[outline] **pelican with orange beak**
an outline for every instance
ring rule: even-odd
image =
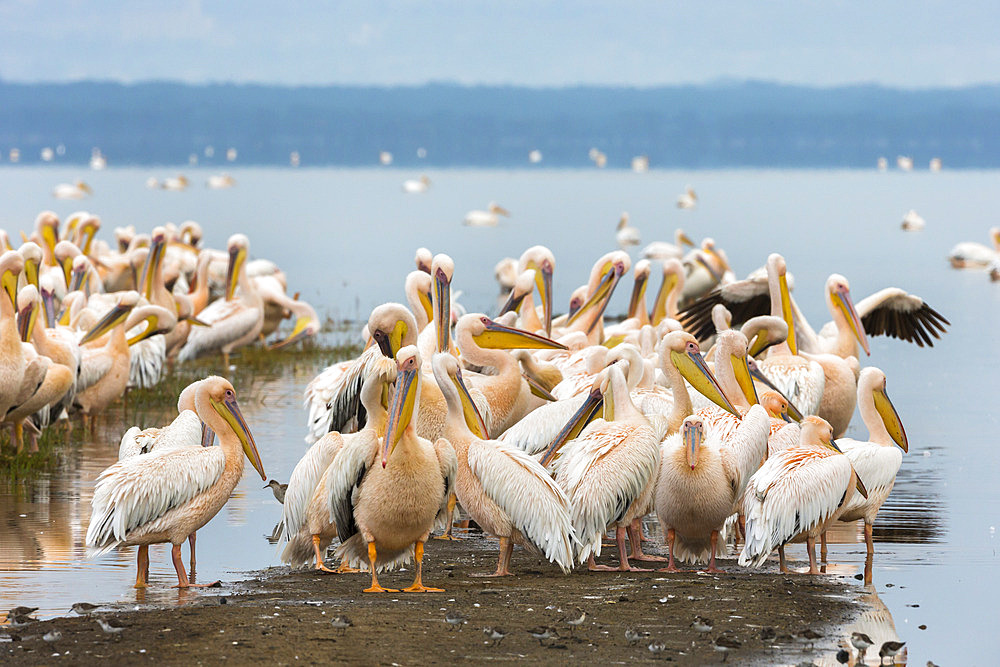
[[[424,546],[438,517],[448,522],[447,501],[454,485],[457,464],[454,448],[443,438],[434,444],[417,436],[414,417],[419,410],[421,375],[421,360],[416,346],[406,346],[397,353],[397,381],[390,405],[385,436],[379,441],[357,439],[344,444],[334,460],[327,482],[330,512],[342,543],[337,552],[338,557],[346,557],[352,566],[369,565],[372,577],[371,585],[365,592],[399,592],[380,586],[377,572],[406,563],[412,558],[416,559],[415,580],[404,592],[442,592],[422,584],[422,563]]]
[[[92,501],[92,512],[86,538],[88,557],[96,557],[118,547],[138,545],[136,588],[147,587],[149,544],[172,543],[172,558],[180,588],[212,585],[190,583],[181,558],[181,545],[189,536],[209,522],[227,502],[243,474],[244,453],[263,480],[267,479],[252,435],[241,412],[233,385],[223,378],[212,376],[203,381],[194,393],[195,411],[203,423],[218,435],[220,447],[187,447],[125,459],[112,465],[98,476]]]

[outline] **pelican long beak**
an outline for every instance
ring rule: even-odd
[[[47,326],[50,328],[54,328],[56,319],[54,295],[52,292],[46,291],[42,291],[42,299],[45,310]]]
[[[166,333],[168,330],[159,326],[159,320],[158,316],[154,314],[150,314],[139,322],[146,322],[147,326],[143,331],[129,339],[126,343],[130,346],[151,336],[161,333]]]
[[[210,324],[203,321],[194,315],[188,315],[180,319],[190,322],[192,325],[206,327],[212,326]]]
[[[694,470],[697,464],[699,449],[704,435],[701,428],[684,428],[682,437],[685,445],[688,463],[691,469]]]
[[[536,286],[543,309],[543,317],[542,319],[546,335],[551,336],[552,311],[552,286],[553,268],[550,262],[546,259],[540,267],[533,261],[529,263],[528,268],[535,269],[535,280]]]
[[[890,436],[893,440],[904,452],[908,452],[908,443],[904,428],[898,414],[888,396],[883,388],[878,388],[873,393],[874,403],[876,410],[882,419],[884,425]]]
[[[459,369],[451,379],[457,389],[461,401],[464,418],[467,425],[470,430],[474,434],[481,439],[485,440],[489,439],[487,426],[474,402],[470,393],[462,378],[461,370]]]
[[[796,422],[801,422],[803,415],[794,405],[786,395],[779,389],[761,372],[759,368],[753,360],[748,357],[747,361],[751,376],[756,380],[764,384],[770,389],[782,396],[788,404],[788,411],[790,418]]]
[[[267,348],[271,350],[279,349],[288,345],[298,340],[303,339],[312,333],[307,329],[313,321],[311,317],[305,316],[297,319],[293,330],[289,336],[284,339],[274,343]]]
[[[440,267],[433,277],[433,310],[438,352],[450,352],[451,313],[450,300],[450,280]]]
[[[151,246],[142,273],[143,276],[141,290],[147,300],[151,298],[153,284],[153,277],[165,251],[165,243],[162,241],[154,241]]]
[[[567,324],[572,324],[591,308],[598,307],[598,311],[587,331],[587,334],[596,326],[607,306],[614,291],[624,272],[623,264],[609,262],[605,268],[602,278],[593,293],[581,307],[568,319]]]
[[[637,316],[639,305],[645,299],[645,292],[648,281],[648,274],[637,277],[635,281],[629,304],[627,317],[632,318]]]
[[[538,381],[526,372],[522,372],[522,376],[528,384],[530,390],[533,395],[546,401],[553,402],[558,400],[555,396],[551,394],[549,390]]]
[[[478,346],[485,349],[558,349],[563,350],[567,349],[564,345],[545,337],[522,330],[502,325],[492,320],[487,319],[484,332],[472,337]]]
[[[131,311],[133,307],[117,304],[89,331],[88,331],[80,341],[80,344],[85,344],[100,337],[125,319]]]
[[[0,283],[3,289],[7,294],[13,307],[16,303],[16,297],[18,277],[13,271],[5,270],[0,278]]]
[[[418,298],[421,305],[424,309],[428,322],[434,321],[433,299],[431,291],[425,292],[418,289],[417,294]]]
[[[745,357],[741,358],[734,355],[730,355],[730,361],[734,374],[743,394],[750,405],[757,405],[759,401],[753,382],[747,359]]]
[[[540,462],[543,467],[547,467],[555,457],[560,448],[567,442],[576,438],[589,422],[595,417],[603,402],[603,395],[598,387],[593,387],[581,406],[566,423],[545,452]]]
[[[37,263],[31,259],[24,262],[24,272],[27,283],[33,285],[37,288],[39,288],[39,268]]]
[[[683,352],[678,352],[671,350],[670,355],[673,364],[685,379],[697,390],[718,406],[736,416],[741,418],[740,414],[725,395],[701,354],[695,351]]]
[[[859,343],[865,351],[866,355],[870,356],[870,348],[866,333],[862,322],[856,311],[848,289],[838,289],[831,292],[831,298],[835,306],[840,309],[847,320],[848,324]]]
[[[667,309],[666,305],[668,297],[675,288],[678,282],[678,276],[672,272],[668,274],[664,274],[663,279],[655,300],[653,312],[650,319],[653,326],[657,325],[667,316]]]
[[[233,395],[220,402],[211,399],[211,403],[216,410],[230,426],[242,444],[243,450],[248,459],[261,476],[262,480],[266,481],[267,479],[259,453],[252,435],[240,410],[235,395]]]
[[[523,294],[517,295],[514,289],[512,289],[506,301],[499,311],[498,316],[501,316],[508,312],[512,312],[519,313],[522,304],[527,294]]]
[[[686,245],[694,248],[695,244],[685,232],[681,232],[678,239],[682,245]]]
[[[797,355],[797,348],[791,301],[786,275],[783,273],[778,277],[781,303],[782,315],[788,328],[788,333],[786,341],[792,355]]]
[[[91,252],[91,247],[94,236],[97,230],[96,226],[92,224],[88,224],[81,228],[81,233],[84,243],[80,246],[82,254],[90,256]],[[90,188],[84,184],[83,185],[90,193]]]
[[[17,318],[17,323],[21,341],[26,342],[30,341],[35,323],[38,315],[37,309],[34,301],[32,301],[19,311]]]
[[[49,251],[49,256],[53,258],[55,246],[58,242],[57,231],[54,227],[48,225],[42,226],[41,235],[43,240]]]
[[[69,288],[73,280],[73,266],[72,257],[67,257],[63,259],[61,266],[66,286],[68,291],[73,291]]]
[[[246,250],[241,247],[235,247],[230,250],[230,257],[227,270],[226,289],[225,300],[232,301],[238,282],[240,270],[246,258]]]
[[[71,283],[68,289],[69,292],[80,290],[82,291],[85,287],[89,276],[86,267],[80,267],[73,270]]]
[[[712,264],[708,262],[706,257],[702,253],[698,253],[695,257],[695,261],[708,271],[716,283],[721,282],[722,276],[715,268]]]
[[[381,463],[384,469],[387,465],[388,459],[406,429],[410,424],[413,415],[417,394],[419,369],[407,369],[398,373],[395,390],[390,405],[386,433],[383,439]]]
[[[868,491],[866,487],[862,481],[860,476],[855,469],[856,487],[857,491],[861,494],[863,498],[867,499],[869,495]]]
[[[215,434],[213,430],[206,424],[202,421],[202,434],[201,447],[210,447],[214,445]]]

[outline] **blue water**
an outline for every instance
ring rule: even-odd
[[[467,309],[492,310],[497,292],[492,266],[538,242],[556,253],[555,304],[566,304],[571,290],[585,281],[593,259],[614,247],[614,227],[625,210],[646,241],[670,239],[679,225],[696,239],[712,236],[741,276],[762,264],[770,251],[782,252],[796,281],[796,299],[815,327],[828,320],[822,298],[823,282],[834,271],[848,276],[855,300],[893,284],[922,296],[952,322],[947,336],[930,350],[883,338],[872,339],[872,357],[861,361],[885,370],[889,394],[903,419],[910,443],[896,486],[876,525],[875,587],[909,649],[909,662],[990,664],[1000,643],[995,631],[995,601],[1000,593],[996,528],[1000,520],[996,413],[993,400],[1000,359],[1000,284],[991,284],[984,273],[952,271],[944,258],[953,243],[964,240],[984,241],[995,215],[1000,172],[880,173],[873,171],[652,171],[643,175],[620,171],[427,171],[433,185],[425,195],[404,195],[400,183],[419,174],[397,169],[235,169],[236,188],[218,191],[206,189],[207,170],[185,170],[193,185],[184,193],[146,190],[145,178],[175,175],[172,170],[32,168],[0,166],[0,225],[15,238],[46,207],[64,216],[82,207],[102,216],[104,239],[115,225],[132,224],[143,230],[167,221],[199,220],[205,228],[207,245],[222,248],[228,235],[239,230],[250,235],[252,255],[274,260],[288,273],[289,289],[336,318],[363,318],[379,302],[403,299],[402,284],[418,245],[451,254],[456,264],[454,285]],[[41,604],[48,615],[63,613],[76,599],[134,600],[132,551],[85,562],[82,549],[94,476],[114,459],[123,425],[111,418],[96,440],[80,444],[59,470],[26,488],[0,485],[0,608],[16,603]],[[246,475],[226,509],[199,534],[199,577],[236,580],[236,572],[277,563],[264,537],[278,520],[279,508],[256,476]],[[245,407],[269,475],[285,481],[305,446],[301,393],[313,370],[299,367],[281,377],[259,377],[253,392],[268,398]],[[848,576],[860,571],[865,551],[853,529],[840,531],[830,551],[831,570]],[[166,548],[151,549],[153,585],[145,601],[162,603],[188,594],[165,589],[174,579]],[[462,227],[464,213],[494,200],[513,213],[494,228]],[[55,201],[50,194],[54,184],[85,178],[95,195],[81,202]],[[905,234],[898,226],[912,207],[928,221],[926,231]],[[699,192],[698,209],[676,210],[673,202],[688,183]],[[625,309],[628,287],[615,297],[611,313]],[[866,432],[855,424],[848,435],[859,438]],[[801,548],[790,547],[789,557],[803,559]]]

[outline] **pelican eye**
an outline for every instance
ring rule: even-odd
[[[229,389],[227,389],[225,393],[226,396],[230,398],[234,396],[234,394],[233,390]]]
[[[699,353],[700,351],[697,344],[693,342],[689,342],[686,347],[689,352],[694,353]]]

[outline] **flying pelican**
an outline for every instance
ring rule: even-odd
[[[53,197],[60,199],[82,199],[94,193],[90,186],[81,180],[77,180],[74,184],[65,183],[59,184],[53,189]]]
[[[97,557],[117,547],[138,545],[136,588],[147,586],[149,544],[172,543],[172,558],[180,588],[211,584],[190,584],[181,559],[180,546],[190,535],[210,521],[225,504],[242,476],[244,452],[264,481],[266,477],[255,443],[238,405],[234,388],[227,380],[213,375],[201,383],[195,393],[195,406],[198,417],[219,436],[220,447],[189,447],[130,458],[113,464],[98,476],[92,501],[92,513],[87,534],[88,557]]]
[[[363,447],[377,448],[379,439],[385,435],[390,384],[396,377],[396,366],[394,360],[386,359],[381,365],[373,367],[373,372],[365,378],[361,393],[361,401],[368,416],[365,427],[353,434],[327,433],[312,446],[294,468],[286,489],[279,541],[283,536],[289,542],[282,553],[282,561],[294,566],[308,563],[314,559],[316,569],[336,573],[356,571],[344,563],[335,571],[323,565],[323,555],[337,533],[337,527],[331,518],[327,488],[329,477],[335,468],[331,464],[345,442],[360,441]]]
[[[656,487],[655,507],[661,526],[666,529],[666,539],[669,550],[669,563],[665,571],[677,571],[675,560],[699,562],[709,556],[708,572],[718,572],[715,562],[719,529],[732,513],[735,502],[741,498],[745,485],[767,454],[768,415],[762,407],[754,406],[746,414],[732,437],[722,440],[717,433],[706,430],[700,417],[690,416],[685,419],[681,431],[664,441]]]
[[[620,248],[625,249],[631,246],[636,246],[640,244],[640,235],[638,229],[629,225],[629,216],[627,212],[623,212],[617,225],[616,230],[616,241]]]
[[[571,501],[573,526],[579,543],[578,556],[581,563],[586,559],[590,570],[611,570],[616,568],[597,565],[594,557],[600,555],[602,535],[610,527],[615,528],[621,571],[642,571],[629,564],[625,546],[626,532],[634,520],[641,517],[648,508],[649,498],[659,461],[660,435],[632,402],[619,361],[602,372],[594,382],[594,388],[578,415],[591,412],[602,395],[604,403],[603,416],[586,426],[560,460],[556,480]],[[549,462],[566,439],[558,437],[543,457],[543,463]]]
[[[818,574],[814,547],[816,538],[845,511],[848,499],[856,487],[865,496],[867,492],[855,472],[849,459],[841,453],[833,439],[832,427],[824,420],[813,415],[802,420],[800,444],[772,454],[749,480],[745,495],[746,540],[739,558],[739,565],[760,567],[774,548],[779,548],[781,572],[787,572],[784,555],[784,545],[801,534],[805,535],[810,564],[809,574]]]
[[[419,194],[427,192],[430,186],[431,182],[428,176],[422,175],[417,179],[409,179],[403,182],[402,188],[405,193],[412,194]]]
[[[364,592],[399,592],[379,586],[377,572],[409,561],[412,554],[416,561],[414,582],[405,592],[442,592],[422,585],[423,547],[435,522],[435,517],[445,509],[454,481],[457,465],[454,451],[447,441],[441,440],[434,444],[417,436],[413,416],[419,412],[419,386],[421,382],[421,361],[416,346],[408,346],[397,352],[397,380],[389,411],[386,433],[381,442],[368,440],[346,443],[332,463],[335,467],[328,478],[329,510],[337,526],[341,544],[337,551],[338,557],[347,557],[352,565],[368,562],[372,577],[371,586]]]
[[[924,229],[926,225],[926,222],[915,210],[911,209],[904,216],[901,224],[901,228],[905,231],[919,231]]]
[[[510,213],[504,208],[500,206],[495,202],[490,202],[487,210],[474,210],[467,212],[463,220],[463,224],[469,226],[497,226],[499,219],[499,214],[510,218]]]
[[[902,423],[886,392],[886,377],[882,371],[873,367],[862,369],[857,390],[857,403],[863,421],[869,432],[867,441],[848,439],[837,440],[870,493],[865,499],[859,493],[851,496],[838,520],[848,522],[864,519],[865,540],[868,554],[874,554],[872,534],[873,522],[892,489],[902,460],[902,453],[908,451],[908,443]]]
[[[675,231],[673,244],[667,242],[657,241],[652,242],[643,248],[639,254],[644,258],[654,260],[679,259],[683,258],[685,245],[694,248],[694,243],[681,228],[677,228]]]
[[[691,186],[687,186],[684,193],[678,196],[676,204],[679,209],[692,209],[696,207],[698,199],[697,195]]]
[[[569,572],[573,565],[573,545],[569,503],[564,493],[541,465],[528,455],[501,442],[487,439],[485,424],[463,380],[459,361],[448,353],[436,353],[432,361],[434,375],[448,406],[447,425],[443,435],[455,450],[457,458],[457,473],[455,490],[458,500],[469,515],[485,532],[500,538],[500,553],[496,571],[491,576],[503,576],[512,574],[509,570],[510,557],[515,544],[535,547],[565,572]]]
[[[983,244],[976,242],[961,242],[954,246],[948,254],[948,259],[951,264],[952,268],[981,268],[986,267],[1000,258],[1000,227],[991,227],[988,234],[994,245],[992,249]]]
[[[228,244],[229,264],[225,299],[214,302],[199,313],[199,318],[209,326],[194,327],[190,333],[187,341],[178,354],[178,360],[183,362],[204,354],[222,351],[224,368],[229,368],[229,355],[233,350],[256,341],[263,324],[263,302],[247,274],[245,265],[248,252],[249,242],[244,234],[236,234],[230,237]],[[238,283],[240,290],[239,298],[233,298]]]

